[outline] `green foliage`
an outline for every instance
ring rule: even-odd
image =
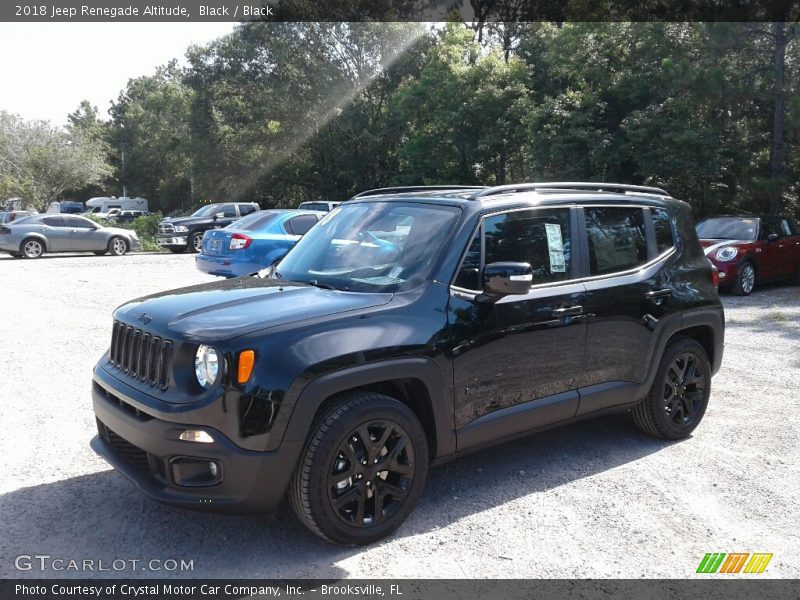
[[[156,238],[159,223],[164,216],[159,212],[148,215],[136,218],[132,221],[124,223],[110,223],[104,219],[99,218],[89,214],[85,216],[91,220],[103,226],[135,230],[141,244],[140,252],[167,252],[157,243]]]
[[[70,118],[68,133],[102,153],[115,170],[111,178],[101,170],[80,185],[106,186],[102,195],[142,195],[164,213],[210,201],[242,200],[259,202],[263,208],[294,206],[307,199],[342,200],[363,189],[394,184],[476,183],[485,184],[541,180],[601,180],[660,185],[693,204],[698,214],[736,209],[764,210],[777,199],[785,210],[800,216],[800,72],[800,46],[796,24],[786,24],[786,61],[780,65],[775,25],[739,23],[485,23],[474,30],[459,23],[433,27],[410,23],[258,23],[241,24],[230,34],[204,46],[189,48],[186,69],[171,63],[150,76],[132,79],[113,106],[111,123],[99,122],[96,109],[84,102]],[[44,195],[12,169],[0,167],[0,192]],[[772,142],[781,92],[785,103],[779,162]],[[389,4],[364,2],[363,10],[386,12]],[[313,2],[288,3],[287,10],[313,10]],[[485,4],[490,13],[512,6],[514,1]],[[781,65],[785,72],[785,91],[776,86]]]
[[[101,141],[93,138],[80,129],[71,128],[66,131],[41,121],[25,121],[18,117],[0,111],[0,197],[17,196],[22,197],[26,206],[30,205],[41,211],[46,210],[49,202],[58,199],[65,190],[82,187],[98,182],[111,173],[111,168],[106,162],[105,149]]]

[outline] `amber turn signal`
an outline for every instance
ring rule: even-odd
[[[237,379],[240,384],[247,382],[250,377],[254,364],[255,354],[253,350],[245,350],[239,353],[238,364]]]

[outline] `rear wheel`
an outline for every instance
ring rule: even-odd
[[[33,238],[28,238],[23,241],[20,247],[20,253],[25,258],[32,259],[41,257],[45,250],[44,245],[41,241]]]
[[[739,296],[747,296],[753,291],[756,279],[756,273],[754,265],[750,261],[743,263],[739,269],[733,284],[732,293]]]
[[[343,545],[359,545],[371,543],[388,535],[402,523],[417,503],[426,479],[428,466],[428,447],[424,430],[413,412],[401,402],[381,394],[365,392],[344,397],[324,413],[316,422],[289,488],[289,499],[294,512],[305,526],[324,539]]]
[[[111,255],[116,256],[122,256],[128,252],[128,244],[123,238],[119,237],[114,237],[109,241],[107,250]]]
[[[648,395],[632,411],[634,421],[639,429],[651,436],[668,439],[679,439],[687,437],[695,429],[702,419],[706,410],[710,393],[711,370],[708,357],[703,347],[697,341],[686,338],[680,338],[669,344],[665,350],[654,381]]]
[[[203,239],[203,232],[199,232],[191,235],[189,239],[188,247],[191,251],[195,253],[199,253],[202,251]]]

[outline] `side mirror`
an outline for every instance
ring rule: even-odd
[[[214,218],[215,220],[218,219],[226,217],[224,216],[226,215],[222,212],[219,212],[215,214]]]
[[[483,284],[484,292],[477,299],[482,302],[493,302],[507,295],[523,295],[529,292],[533,279],[532,266],[528,263],[504,262],[498,262],[485,265],[483,273]]]
[[[769,242],[773,242],[778,240],[779,239],[779,235],[775,233],[772,233],[767,236],[767,241]]]

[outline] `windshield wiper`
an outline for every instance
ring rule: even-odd
[[[308,284],[321,289],[325,289],[339,291],[349,291],[349,287],[343,286],[334,286],[330,284],[321,282],[315,279],[314,280],[310,280],[305,283],[309,283]]]

